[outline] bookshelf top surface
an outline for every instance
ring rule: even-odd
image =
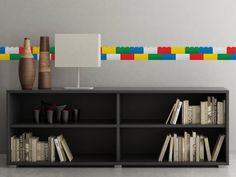
[[[36,88],[32,90],[20,90],[22,89],[7,90],[7,93],[176,93],[223,93],[227,93],[228,91],[229,90],[223,87],[95,87],[94,89],[86,90],[78,89],[70,90],[62,88],[56,88],[44,90],[40,90]]]

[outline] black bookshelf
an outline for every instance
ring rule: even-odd
[[[177,166],[190,167],[215,167],[229,164],[229,91],[224,88],[172,88],[96,88],[92,90],[66,90],[62,89],[42,90],[11,90],[7,91],[7,112],[8,126],[7,143],[8,147],[7,160],[7,164],[22,167],[54,167],[59,166],[64,167],[87,166],[113,166],[136,167],[141,166],[145,167],[160,166],[179,167]],[[162,147],[165,138],[168,133],[178,133],[179,136],[185,132],[195,131],[200,134],[208,135],[211,151],[219,134],[225,134],[226,138],[223,145],[217,161],[215,162],[168,162],[165,156],[163,162],[158,162],[158,157]],[[63,134],[74,156],[74,160],[71,162],[10,162],[10,137],[13,135],[19,135],[24,132],[31,132],[42,140],[46,140],[47,136]],[[188,99],[192,105],[200,104],[200,101],[206,100],[207,96],[213,96],[220,100],[226,100],[226,125],[180,125],[180,117],[176,125],[164,125],[165,121],[177,97],[182,100]],[[35,124],[33,117],[33,109],[39,105],[41,100],[49,102],[54,102],[80,108],[81,114],[78,123],[60,124]]]

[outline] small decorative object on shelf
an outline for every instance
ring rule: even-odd
[[[77,109],[73,109],[73,114],[74,112],[73,116],[74,114],[74,122],[77,123],[79,118],[79,114],[80,112],[79,111],[81,110]]]
[[[39,66],[39,71],[38,84],[38,88],[41,89],[50,89],[51,87],[51,76],[50,59],[50,52],[49,41],[49,37],[47,36],[41,36],[40,39],[40,49]]]
[[[62,111],[63,124],[64,123],[68,123],[69,121],[69,110],[66,110],[66,109]]]
[[[34,118],[36,123],[39,124],[40,122],[40,110],[39,109],[35,109],[34,112]]]
[[[32,54],[31,49],[30,39],[29,38],[25,38],[24,41],[24,51],[22,56],[19,62],[19,77],[22,89],[28,90],[32,90],[35,79],[36,70],[35,61]]]
[[[53,119],[54,111],[50,109],[48,110],[47,111],[47,119],[49,124],[53,124]]]
[[[47,115],[47,110],[54,110],[56,109],[56,105],[51,103],[49,103],[45,101],[41,100],[40,109],[40,122],[48,122]]]
[[[59,123],[61,123],[61,114],[62,110],[64,110],[65,109],[67,105],[60,105],[56,106],[56,118],[57,116],[56,121]]]

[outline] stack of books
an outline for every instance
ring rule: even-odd
[[[180,101],[180,99],[177,99],[171,110],[169,115],[165,123],[168,124],[176,124],[179,116],[181,108],[182,108],[182,121],[181,119],[182,124],[225,124],[225,100],[221,101],[217,101],[217,99],[213,96],[208,96],[206,101],[202,101],[201,100],[200,105],[189,105],[189,100],[186,100]]]
[[[168,161],[171,162],[194,162],[205,161],[205,159],[208,161],[216,161],[217,159],[225,138],[225,135],[219,135],[216,143],[212,152],[211,154],[211,152],[208,137],[202,135],[198,135],[196,132],[192,132],[192,135],[186,132],[184,132],[184,136],[177,136],[176,132],[172,136],[171,134],[167,135],[160,153],[158,161],[160,162],[164,161],[163,160],[169,145],[169,152]],[[205,156],[206,153],[206,158]]]
[[[29,133],[23,133],[20,137],[14,136],[11,137],[11,161],[14,162],[26,161],[27,162],[48,161],[55,162],[56,160],[57,155],[62,163],[68,160],[71,161],[73,160],[73,156],[69,147],[63,135],[60,135],[56,137],[52,136],[48,137],[48,141],[39,141],[39,137],[37,137],[33,136],[31,132],[27,132]]]

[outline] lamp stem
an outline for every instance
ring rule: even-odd
[[[77,83],[77,87],[80,88],[80,70],[78,66],[77,70],[78,72]]]

